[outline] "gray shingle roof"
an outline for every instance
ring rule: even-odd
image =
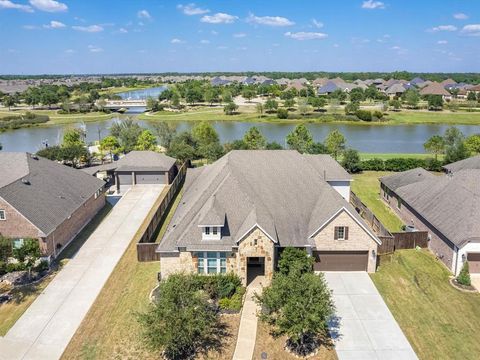
[[[98,190],[104,186],[104,182],[83,172],[49,160],[39,157],[34,157],[28,153],[20,153],[0,152],[0,172],[1,176],[0,185],[0,196],[11,205],[46,235],[50,233],[76,210]],[[9,174],[5,178],[3,174]]]
[[[397,189],[404,186],[420,182],[429,179],[435,178],[435,175],[434,175],[422,168],[416,168],[408,171],[398,173],[380,178],[380,182],[386,185],[391,190],[396,192]]]
[[[329,155],[323,154],[317,155],[303,154],[304,158],[309,161],[311,166],[315,168],[322,178],[326,181],[352,181],[352,176]]]
[[[471,241],[480,241],[480,170],[463,170],[453,175],[435,176],[428,179],[398,188],[396,192],[401,198],[446,237],[453,243],[460,247]]]
[[[448,170],[448,172],[455,173],[462,170],[469,169],[480,169],[480,155],[472,157],[453,163],[443,166],[444,169]]]
[[[211,249],[216,245],[221,249],[235,247],[238,241],[256,225],[281,246],[301,246],[312,245],[310,238],[313,232],[340,210],[347,209],[357,221],[365,226],[363,221],[353,208],[328,184],[323,180],[318,170],[313,165],[312,156],[306,157],[295,151],[238,151],[231,152],[210,165],[188,170],[185,185],[184,194],[176,211],[159,246],[158,251],[163,252],[176,251],[178,247],[185,247],[190,251],[202,249],[204,245]],[[200,224],[213,213],[215,221],[224,214],[225,225],[221,240],[202,241]],[[326,167],[331,168],[332,164],[323,157],[328,163]]]

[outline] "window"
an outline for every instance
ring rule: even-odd
[[[213,235],[217,235],[218,228],[217,227],[213,227],[212,229],[212,233]]]
[[[220,240],[221,238],[221,227],[215,226],[202,226],[202,239],[205,240]]]
[[[6,215],[5,210],[0,210],[0,220],[6,220]]]
[[[348,227],[342,226],[337,226],[339,227],[335,227],[334,239],[337,240],[347,240],[348,238]]]
[[[198,259],[198,263],[197,270],[199,274],[211,274],[226,273],[226,252],[197,252]]]
[[[205,227],[205,235],[210,235],[210,227]]]

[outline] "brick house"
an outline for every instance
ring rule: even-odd
[[[381,197],[401,218],[405,223],[421,231],[427,231],[429,235],[429,248],[446,266],[453,274],[458,275],[465,261],[469,261],[470,273],[480,273],[480,184],[478,180],[480,176],[480,169],[467,169],[441,176],[436,176],[421,168],[411,170],[380,178]]]
[[[381,242],[369,229],[347,200],[350,192],[350,175],[328,155],[303,155],[295,151],[232,151],[211,165],[188,170],[183,195],[157,251],[160,255],[162,278],[176,272],[220,273],[235,272],[246,285],[257,275],[263,275],[270,280],[275,270],[279,255],[285,247],[305,248],[315,259],[315,271],[375,271],[377,246]]]
[[[20,244],[24,238],[33,238],[38,239],[42,254],[46,257],[56,257],[59,253],[81,230],[96,214],[105,204],[105,197],[103,191],[104,182],[83,172],[49,160],[27,153],[0,152],[0,223],[0,235],[14,240],[14,246]]]

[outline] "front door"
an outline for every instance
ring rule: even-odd
[[[265,257],[248,257],[247,260],[247,285],[251,283],[257,276],[265,276]]]

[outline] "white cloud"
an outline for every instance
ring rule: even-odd
[[[42,11],[49,12],[63,12],[68,10],[68,6],[66,4],[53,0],[29,0],[30,4],[34,7]]]
[[[390,49],[396,52],[397,52],[398,55],[404,55],[408,53],[408,50],[399,46],[392,46]]]
[[[50,21],[50,24],[42,26],[45,28],[50,29],[57,29],[64,28],[67,26],[63,23],[58,21],[51,20],[53,21]]]
[[[137,12],[137,17],[141,19],[151,19],[151,16],[147,10],[141,10]]]
[[[452,32],[457,30],[457,27],[453,25],[441,25],[434,27],[429,30],[429,31],[433,32],[446,31]]]
[[[361,7],[364,9],[385,9],[385,5],[384,3],[380,1],[369,0],[363,2]]]
[[[120,33],[128,33],[128,30],[122,27],[123,28],[121,28],[117,31]]]
[[[229,24],[235,22],[238,18],[237,16],[229,15],[231,14],[221,13],[217,13],[213,15],[206,15],[201,18],[201,22],[213,24]]]
[[[170,42],[173,44],[181,44],[186,42],[182,40],[177,38],[173,38]]]
[[[13,9],[22,11],[27,12],[32,12],[34,11],[31,6],[19,4],[13,2],[9,0],[0,0],[0,9]]]
[[[438,46],[439,45],[443,45],[448,44],[448,41],[444,40],[441,40],[437,41]]]
[[[199,42],[202,44],[210,44],[210,41],[205,39],[204,39]]]
[[[323,28],[324,24],[321,22],[315,19],[312,19],[312,24],[317,28]]]
[[[257,24],[277,27],[290,26],[295,24],[294,22],[284,17],[276,16],[263,16],[261,17],[253,15],[255,14],[250,14],[247,19],[247,22]]]
[[[453,17],[458,20],[464,20],[468,19],[468,15],[467,15],[464,13],[456,13],[452,15],[454,16]]]
[[[88,48],[90,52],[95,53],[103,52],[103,49],[97,46],[91,45],[89,45]]]
[[[339,44],[335,44],[334,43],[333,47],[337,48],[341,46]]]
[[[463,27],[461,32],[466,35],[471,36],[480,36],[480,24],[468,24],[470,25],[466,25]]]
[[[245,33],[237,33],[233,34],[233,37],[236,38],[243,38],[247,36],[247,34]]]
[[[328,35],[324,33],[314,32],[296,32],[294,33],[290,32],[286,32],[284,35],[287,37],[297,40],[303,41],[304,40],[309,40],[324,39],[328,37]]]
[[[183,5],[181,4],[177,5],[177,9],[181,10],[184,14],[189,16],[198,15],[202,15],[210,12],[210,10],[201,8],[196,6],[194,3],[189,3],[191,4]]]
[[[211,34],[215,36],[219,34],[217,31],[213,30],[212,29]]]
[[[102,26],[98,25],[92,25],[88,26],[72,26],[72,29],[79,31],[85,32],[92,33],[102,32],[104,29]]]
[[[68,54],[72,54],[77,52],[76,51],[72,49],[66,49],[64,52]]]

